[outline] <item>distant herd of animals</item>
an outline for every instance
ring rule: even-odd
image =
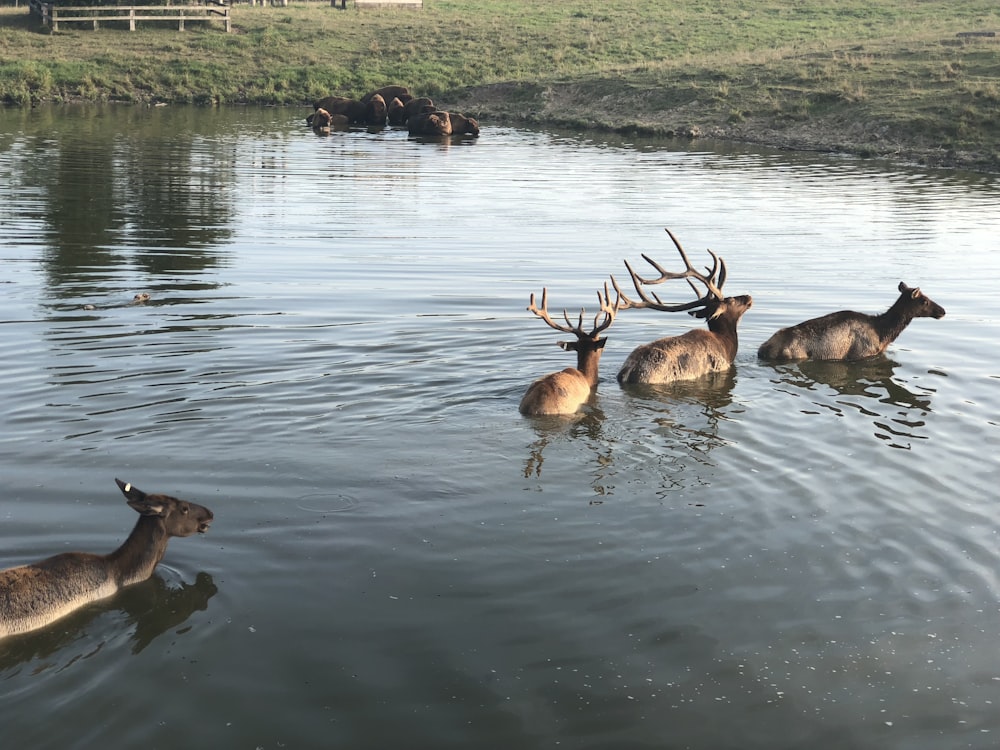
[[[429,97],[414,97],[405,86],[389,85],[368,93],[360,99],[340,96],[328,96],[313,103],[314,112],[306,118],[306,123],[317,132],[328,133],[334,130],[345,130],[353,126],[361,126],[371,128],[382,128],[387,126],[406,127],[411,136],[441,136],[464,135],[478,137],[480,132],[477,120],[459,113],[440,110]]]
[[[706,320],[708,329],[696,329],[637,347],[627,358],[616,376],[620,384],[665,384],[692,379],[731,368],[738,350],[737,325],[754,300],[748,295],[725,297],[722,292],[727,272],[725,261],[709,250],[714,265],[702,272],[693,267],[676,236],[666,229],[686,267],[684,271],[670,272],[646,255],[642,256],[659,275],[644,279],[625,261],[638,299],[630,299],[611,275],[616,300],[612,301],[607,282],[598,293],[598,310],[591,331],[585,330],[583,309],[575,324],[564,310],[565,324],[552,319],[547,308],[547,290],[543,288],[540,307],[532,292],[528,309],[554,329],[575,336],[575,340],[559,343],[560,347],[577,353],[577,366],[546,375],[532,383],[520,402],[519,411],[526,416],[575,415],[589,400],[598,382],[598,365],[607,340],[601,337],[623,309],[644,308],[667,312],[685,312]],[[848,310],[831,313],[777,331],[758,348],[759,359],[777,362],[803,360],[856,361],[882,354],[915,317],[943,318],[946,310],[919,291],[899,282],[899,297],[887,311],[876,316]],[[699,297],[685,303],[667,304],[647,287],[678,279],[684,279]],[[706,288],[703,296],[695,282]]]

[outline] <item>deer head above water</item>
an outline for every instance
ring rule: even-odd
[[[593,329],[587,333],[583,327],[585,311],[581,309],[577,324],[573,325],[565,309],[563,313],[565,325],[552,320],[547,309],[547,289],[543,289],[541,307],[536,306],[534,293],[530,297],[530,304],[527,309],[547,323],[552,329],[575,335],[575,340],[557,342],[564,350],[577,352],[577,367],[549,374],[533,382],[520,402],[519,411],[526,416],[561,415],[576,413],[589,399],[598,381],[599,362],[607,339],[599,336],[614,322],[621,301],[619,296],[612,305],[607,284],[602,293],[598,290],[599,311],[595,316]]]
[[[38,629],[89,603],[111,596],[125,586],[148,579],[164,555],[169,537],[184,537],[207,531],[214,517],[210,509],[166,495],[145,493],[128,483],[115,479],[128,504],[141,515],[128,538],[118,549],[107,555],[73,552],[59,554],[36,563],[0,571],[0,637]]]
[[[649,279],[639,276],[626,261],[626,266],[639,299],[628,299],[612,276],[612,284],[622,300],[621,309],[645,308],[668,312],[688,311],[694,317],[705,318],[709,330],[697,329],[676,336],[666,337],[637,348],[629,355],[618,374],[618,382],[625,383],[659,384],[697,378],[712,372],[726,371],[730,368],[738,350],[737,326],[744,313],[752,306],[752,298],[748,295],[725,297],[722,291],[727,275],[726,263],[712,251],[708,250],[714,264],[703,273],[694,268],[676,237],[666,229],[685,265],[685,271],[671,273],[643,253],[643,258],[659,273],[658,277]],[[645,287],[683,278],[698,296],[696,281],[705,287],[706,293],[692,301],[670,304],[664,302],[654,293],[646,291]]]
[[[887,311],[879,315],[872,315],[846,310],[811,319],[776,332],[758,350],[758,357],[768,360],[831,360],[852,361],[868,358],[882,353],[916,317],[943,318],[945,309],[923,294],[919,288],[911,288],[901,281],[898,286],[900,296]]]

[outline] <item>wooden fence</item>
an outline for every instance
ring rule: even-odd
[[[89,23],[96,30],[101,22],[114,21],[128,21],[130,31],[135,31],[137,21],[165,21],[176,22],[180,31],[184,30],[186,21],[200,21],[222,20],[226,32],[231,32],[231,8],[223,3],[201,5],[133,6],[97,6],[89,7],[61,6],[36,0],[29,0],[31,12],[41,18],[43,24],[50,26],[53,31],[59,31],[59,23]]]

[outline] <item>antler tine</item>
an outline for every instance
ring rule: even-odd
[[[643,288],[644,281],[632,268],[626,260],[625,265],[631,276],[635,289],[641,301],[631,300],[620,291],[620,288],[612,275],[612,281],[623,302],[621,309],[637,308],[648,308],[668,312],[679,312],[705,306],[712,296],[706,296],[685,303],[671,304],[664,303],[656,294],[651,292],[647,293]],[[687,278],[689,273],[675,274],[672,278]],[[688,280],[689,285],[697,292],[696,287]],[[656,264],[650,261],[655,268]]]
[[[722,288],[726,278],[727,272],[724,260],[710,249],[708,251],[714,262],[710,268],[706,266],[707,275],[697,270],[691,263],[684,248],[670,229],[665,228],[685,265],[685,270],[681,272],[670,272],[646,254],[641,255],[659,274],[658,278],[647,279],[637,274],[626,260],[626,264],[641,302],[635,302],[626,298],[626,307],[650,307],[666,311],[680,311],[702,306],[713,299],[723,300]],[[693,280],[699,281],[706,287],[708,294],[694,302],[681,305],[667,305],[653,292],[646,293],[641,287],[656,285],[672,279],[685,279],[696,295],[701,295]]]
[[[706,278],[696,272],[691,274],[703,282],[712,294],[716,296],[719,300],[723,299],[722,289],[725,282],[727,272],[724,260],[719,257],[713,250],[707,249],[713,260],[712,269],[706,268],[710,275]],[[694,271],[679,241],[669,228],[664,228],[673,242],[688,269]],[[715,278],[721,267],[721,273],[716,283]],[[698,293],[693,284],[689,279],[688,284]]]
[[[603,298],[600,289],[597,292],[600,310],[595,316],[594,323],[594,328],[590,335],[593,338],[608,328],[613,323],[622,302],[622,296],[616,285],[617,296],[614,305],[611,304],[609,291],[607,281],[604,285]],[[601,313],[604,313],[604,321],[599,323]],[[614,283],[613,276],[611,281]]]
[[[568,316],[568,313],[564,308],[563,315],[567,323],[571,328],[565,332],[572,332],[581,337],[585,335],[583,332],[583,320],[585,313],[585,308],[581,308],[577,325],[574,327]]]
[[[722,298],[722,290],[727,277],[727,268],[724,259],[718,258],[721,269],[718,279],[717,285],[717,289],[720,299]],[[710,250],[714,258],[717,258],[716,254]],[[713,269],[713,277],[715,275]]]
[[[527,309],[539,317],[555,330],[580,336],[585,336],[582,330],[583,310],[581,310],[579,326],[573,327],[565,309],[563,313],[567,323],[566,327],[552,320],[547,309],[547,288],[543,287],[541,307],[536,306],[534,292],[530,296],[530,303]]]
[[[627,309],[636,307],[636,303],[629,299],[621,289],[613,274],[611,274],[610,278],[612,285],[616,292],[617,298],[616,304],[619,309]],[[628,267],[627,261],[626,266]]]

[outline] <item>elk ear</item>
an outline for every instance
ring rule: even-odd
[[[562,341],[560,341],[556,344],[562,349],[568,351],[570,348],[570,342]]]
[[[116,483],[128,501],[133,502],[131,501],[141,502],[145,497],[147,495],[136,487],[117,478],[114,479]]]
[[[162,503],[155,500],[151,496],[128,483],[123,482],[116,478],[115,480],[127,500],[128,505],[142,515],[148,515],[157,516],[163,514],[164,507]]]
[[[910,288],[901,280],[898,286],[898,291],[903,294],[910,293],[912,297],[916,297],[919,293],[919,288]]]
[[[913,288],[911,291],[911,295],[912,299],[917,299],[921,297],[922,295],[921,290],[918,288]]]

